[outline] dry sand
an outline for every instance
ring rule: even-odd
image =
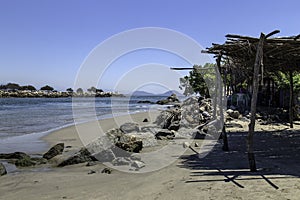
[[[178,159],[172,164],[162,169],[153,172],[134,174],[113,170],[111,175],[100,173],[106,166],[101,164],[89,167],[81,164],[59,168],[33,169],[26,169],[18,173],[13,173],[0,177],[0,200],[23,199],[37,200],[44,199],[80,199],[119,200],[156,199],[176,199],[180,200],[189,199],[202,199],[206,200],[225,199],[287,199],[295,200],[300,199],[300,140],[298,132],[290,132],[287,126],[267,125],[269,126],[258,126],[258,132],[255,137],[257,144],[260,140],[260,145],[255,146],[258,151],[256,155],[258,172],[250,173],[247,169],[248,165],[245,150],[245,138],[247,127],[239,128],[228,128],[230,152],[222,152],[220,143],[217,144],[212,152],[201,160],[189,149]],[[72,126],[52,133],[44,138],[51,145],[61,142],[71,146],[70,151],[77,149],[82,145],[74,126]],[[111,119],[107,119],[100,122],[101,126],[104,131],[117,125],[121,122],[116,123]],[[141,123],[144,118],[151,118],[146,112],[131,116],[135,121]],[[84,124],[80,126],[88,129],[91,124]],[[123,116],[119,119],[125,122],[129,119]],[[271,130],[274,132],[266,133],[261,129]],[[95,170],[95,174],[87,174],[91,170]],[[296,125],[295,129],[300,131],[300,125]],[[244,122],[243,126],[248,125]]]

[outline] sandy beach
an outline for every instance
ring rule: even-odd
[[[245,152],[245,129],[248,123],[244,122],[240,128],[228,128],[230,152],[221,151],[221,143],[216,144],[215,148],[205,157],[201,159],[188,148],[183,155],[178,155],[178,159],[173,163],[157,171],[136,174],[123,172],[113,169],[111,174],[100,173],[106,166],[102,164],[87,167],[85,163],[60,168],[47,166],[43,168],[30,168],[0,177],[0,199],[29,199],[33,200],[44,199],[99,199],[103,200],[132,199],[206,199],[260,199],[297,200],[300,195],[299,145],[300,141],[299,134],[286,134],[291,130],[284,126],[269,125],[265,126],[257,125],[256,139],[265,143],[256,147],[258,151],[256,155],[258,172],[249,173],[247,158]],[[72,146],[67,151],[78,150],[82,145],[74,125],[52,133],[43,138],[50,146],[63,141],[66,146]],[[117,125],[113,119],[100,120],[101,127],[105,131]],[[148,113],[139,113],[131,116],[134,121],[143,124],[143,119],[150,118]],[[128,116],[120,116],[118,120],[125,122],[128,120]],[[294,130],[300,130],[300,125],[296,123]],[[263,129],[274,130],[268,133],[262,131]],[[81,126],[89,127],[89,124],[82,124]],[[90,174],[91,169],[96,173]],[[201,143],[201,139],[196,142]]]

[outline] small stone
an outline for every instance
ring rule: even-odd
[[[183,142],[183,148],[188,148],[190,145],[188,142]]]
[[[150,121],[146,118],[142,121],[144,122],[148,122]]]
[[[93,170],[92,170],[91,170],[87,173],[89,174],[93,174],[97,172]]]
[[[134,161],[131,165],[131,166],[136,168],[139,169],[145,167],[145,163],[141,161]]]
[[[196,142],[195,141],[194,147],[199,147],[199,144]]]
[[[111,174],[112,173],[112,169],[108,168],[104,168],[101,172],[102,173]]]

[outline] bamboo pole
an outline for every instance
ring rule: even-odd
[[[252,172],[256,171],[256,165],[254,152],[253,147],[253,139],[255,124],[256,108],[257,102],[257,98],[259,83],[259,70],[261,66],[263,63],[263,46],[265,39],[265,34],[261,33],[257,48],[256,56],[255,61],[253,73],[253,87],[251,103],[251,117],[249,126],[249,130],[247,140],[247,149],[248,155],[249,167]]]
[[[293,101],[294,97],[292,96],[294,96],[293,85],[293,74],[291,70],[289,72],[290,91],[289,107],[289,116],[290,128],[293,128]]]

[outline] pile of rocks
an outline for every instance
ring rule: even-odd
[[[157,101],[156,104],[162,105],[166,105],[167,103],[167,105],[172,104],[180,103],[179,99],[178,99],[176,94],[174,93],[165,99]]]

